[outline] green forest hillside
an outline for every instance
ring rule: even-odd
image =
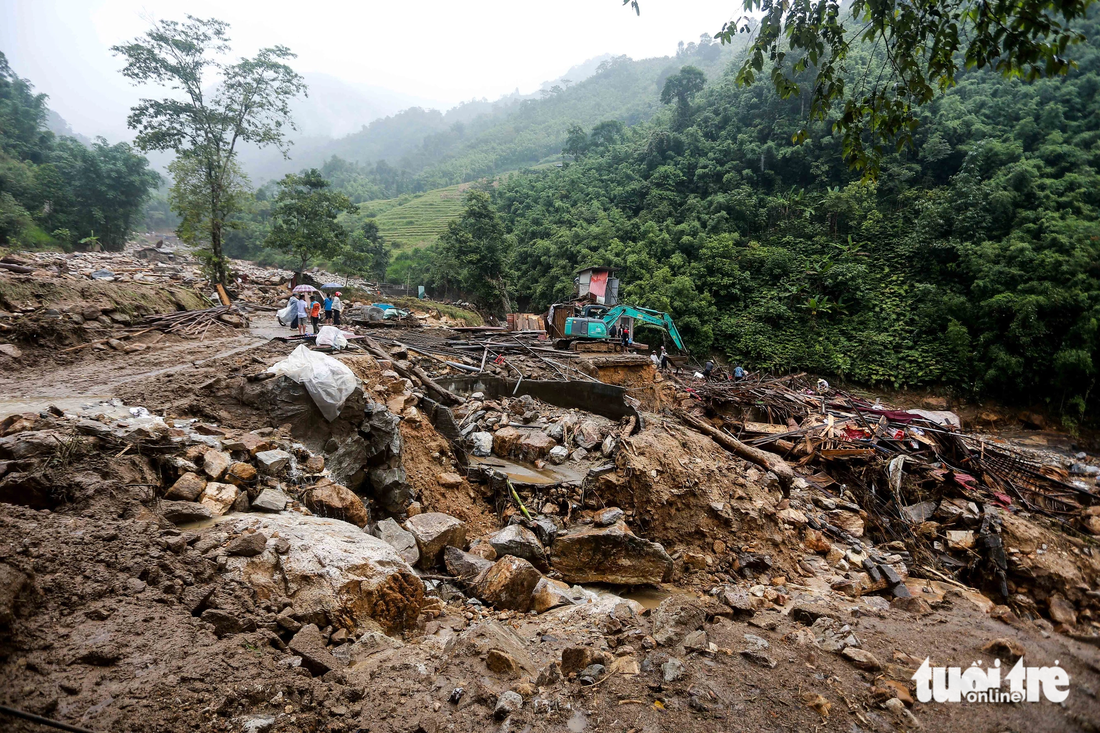
[[[506,97],[495,102],[474,101],[445,112],[415,108],[370,123],[360,132],[319,145],[310,140],[292,152],[292,161],[245,158],[245,165],[254,180],[276,177],[293,170],[317,166],[356,202],[391,198],[477,180],[535,164],[560,153],[572,124],[591,125],[612,119],[631,125],[650,119],[660,107],[659,94],[666,78],[688,63],[699,67],[711,77],[720,77],[735,53],[730,46],[723,47],[706,35],[697,43],[682,44],[677,56],[634,61],[624,56],[604,60],[593,75],[576,83],[554,84],[534,98]]]
[[[739,88],[729,74],[714,80],[681,111],[670,109],[650,122],[607,136],[603,127],[569,140],[578,157],[563,169],[522,172],[489,191],[504,239],[480,245],[503,262],[508,288],[532,311],[569,296],[574,270],[600,263],[619,267],[626,298],[633,303],[671,311],[696,352],[716,351],[755,370],[808,370],[890,387],[946,385],[964,394],[1004,397],[1012,401],[1044,400],[1070,422],[1084,418],[1096,404],[1095,384],[1100,334],[1100,39],[1095,14],[1082,26],[1088,41],[1071,49],[1080,66],[1067,76],[1027,83],[985,71],[963,73],[956,86],[924,109],[914,147],[886,157],[877,183],[865,183],[844,166],[840,144],[827,123],[815,126],[805,144],[793,145],[792,136],[805,122],[804,98],[781,100],[767,84]],[[442,238],[437,252],[419,257],[415,278],[442,286],[470,282],[471,247],[485,215],[475,200],[473,209]],[[861,48],[852,75],[877,62]]]

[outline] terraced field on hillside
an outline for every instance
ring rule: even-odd
[[[399,251],[422,247],[432,243],[445,231],[449,222],[461,215],[463,191],[472,184],[462,184],[414,195],[408,195],[393,199],[369,202],[362,206],[361,216],[375,216],[381,235]]]

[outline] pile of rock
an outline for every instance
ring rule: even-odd
[[[541,468],[548,462],[553,464],[612,456],[617,445],[618,426],[606,418],[577,411],[563,410],[542,403],[528,395],[498,400],[487,399],[480,393],[475,393],[465,404],[455,409],[455,417],[459,422],[462,437],[474,455],[482,457],[493,455],[528,462]]]
[[[564,531],[558,519],[540,515],[526,526],[518,521],[468,544],[466,523],[443,513],[430,512],[409,517],[402,526],[390,518],[373,525],[371,533],[388,543],[405,560],[426,570],[442,566],[457,581],[442,589],[443,594],[464,597],[466,593],[499,610],[542,613],[560,606],[575,604],[589,598],[591,594],[573,583],[602,583],[622,585],[657,584],[667,580],[674,563],[660,544],[637,537],[626,527],[621,509],[609,508],[589,523]]]

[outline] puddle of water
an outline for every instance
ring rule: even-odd
[[[212,527],[217,523],[215,518],[210,518],[193,522],[176,525],[177,528],[182,531],[200,531]]]
[[[646,609],[656,608],[661,602],[675,594],[692,595],[690,592],[667,586],[635,586],[631,587],[615,586],[604,584],[583,584],[582,587],[597,594],[610,594],[627,600],[636,602]]]
[[[98,407],[100,402],[108,401],[113,397],[109,395],[85,395],[87,396],[45,397],[34,397],[22,399],[8,399],[0,400],[0,418],[14,414],[42,412],[52,405],[56,406],[68,413],[80,413],[87,406]]]
[[[579,482],[583,480],[585,473],[565,466],[548,466],[542,470],[532,465],[494,456],[480,457],[469,455],[470,464],[485,466],[505,473],[515,484],[538,485],[552,485],[564,482]]]

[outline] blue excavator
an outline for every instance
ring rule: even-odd
[[[649,309],[625,305],[609,307],[594,305],[585,306],[582,316],[566,318],[563,337],[554,341],[555,348],[563,350],[609,352],[622,350],[622,334],[624,330],[633,339],[636,324],[643,323],[666,331],[677,348],[682,352],[687,351],[671,316],[666,313]]]

